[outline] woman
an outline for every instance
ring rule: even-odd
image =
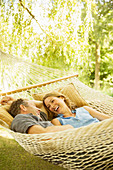
[[[88,106],[85,106],[78,108],[74,105],[71,105],[68,98],[62,94],[55,92],[53,93],[49,93],[45,95],[43,99],[43,103],[47,110],[48,110],[53,114],[53,118],[54,118],[51,122],[55,125],[64,125],[69,124],[76,128],[83,126],[86,126],[92,123],[95,123],[101,121],[105,119],[110,118],[110,116],[103,113],[101,113],[92,108]]]

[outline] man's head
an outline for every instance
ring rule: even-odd
[[[20,98],[20,99],[15,100],[11,105],[9,109],[9,113],[14,117],[18,114],[27,114],[32,113],[34,115],[39,116],[40,114],[40,109],[35,106],[34,102],[29,100]]]

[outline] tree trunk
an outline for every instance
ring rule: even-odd
[[[96,56],[95,69],[95,89],[98,89],[96,90],[100,89],[100,47],[99,43],[96,43]]]

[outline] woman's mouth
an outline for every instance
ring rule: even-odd
[[[54,110],[54,111],[58,111],[59,107],[58,105]]]

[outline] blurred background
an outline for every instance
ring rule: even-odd
[[[113,0],[42,0],[0,0],[0,92],[2,92],[31,84],[31,85],[40,82],[70,74],[78,73],[79,78],[82,82],[90,87],[100,90],[108,95],[113,96]]]

